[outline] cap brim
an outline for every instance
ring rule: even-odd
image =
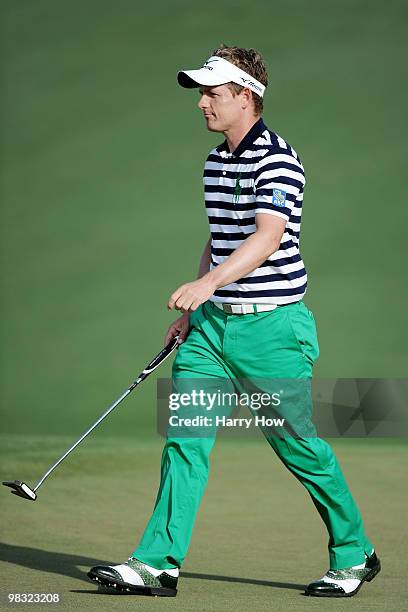
[[[184,71],[179,71],[177,76],[178,82],[182,87],[187,88],[195,88],[201,86],[215,86],[224,84],[229,82],[228,76],[226,79],[219,75],[218,74],[218,78],[207,69],[200,69],[196,70]]]

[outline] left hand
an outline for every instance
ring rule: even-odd
[[[203,303],[208,300],[217,288],[214,283],[204,277],[197,280],[180,286],[170,297],[167,306],[170,311],[174,308],[183,312],[193,312]]]

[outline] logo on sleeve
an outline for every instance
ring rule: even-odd
[[[282,190],[274,188],[272,194],[272,205],[278,206],[279,207],[283,207],[285,206],[286,198],[286,192]]]

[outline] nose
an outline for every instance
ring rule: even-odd
[[[205,95],[203,94],[202,94],[200,99],[198,103],[198,107],[202,110],[205,108],[208,108],[208,100],[207,100]]]

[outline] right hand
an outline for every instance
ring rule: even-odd
[[[177,319],[169,326],[165,339],[165,346],[177,335],[179,335],[178,343],[181,344],[186,338],[188,334],[190,327],[190,313],[187,312]]]

